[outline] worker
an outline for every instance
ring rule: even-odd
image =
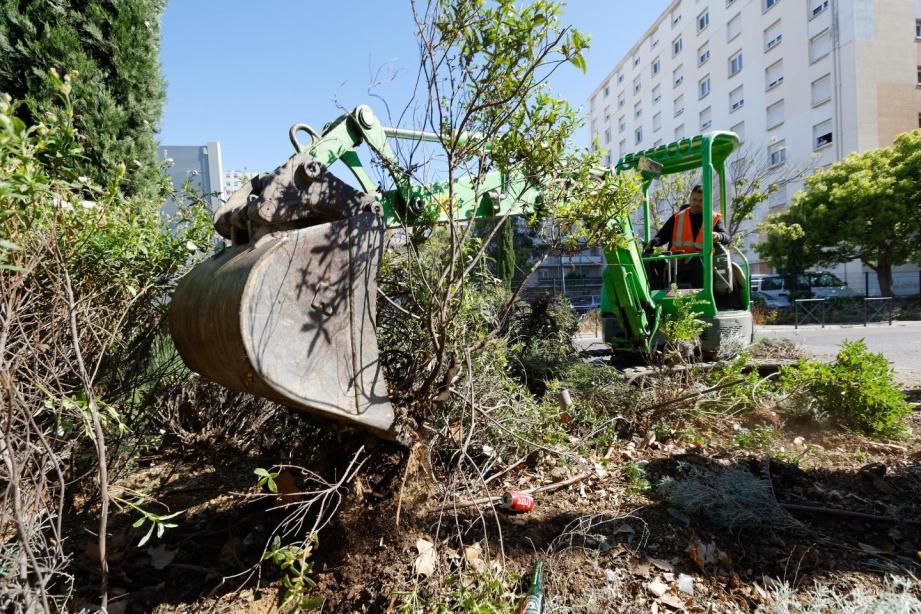
[[[697,253],[703,251],[703,190],[700,184],[693,186],[688,204],[682,208],[664,224],[655,237],[650,241],[649,248],[669,243],[669,251],[677,253]],[[731,237],[724,229],[721,223],[721,214],[715,213],[713,224],[713,242],[727,245],[731,244]]]
[[[703,188],[698,184],[692,188],[688,204],[684,206],[667,221],[646,247],[645,255],[651,254],[653,248],[668,243],[670,251],[674,253],[699,253],[703,251]],[[702,270],[700,258],[691,258],[678,262],[678,283],[683,281],[691,283],[693,287],[700,287],[702,283]],[[722,226],[720,213],[716,213],[713,218],[713,230],[712,235],[713,243],[727,245],[731,244],[731,237]]]

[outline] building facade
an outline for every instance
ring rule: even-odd
[[[921,127],[921,0],[674,0],[593,92],[590,98],[590,134],[608,151],[608,163],[614,163],[622,155],[715,129],[735,130],[750,151],[762,156],[771,168],[821,168],[849,154],[890,144],[898,133]],[[770,197],[751,222],[753,228],[769,213],[782,211],[802,182],[792,181]],[[751,247],[762,239],[753,232],[741,247],[752,264],[752,272],[771,272]],[[842,275],[863,277],[863,269],[855,263],[839,269]]]
[[[223,198],[225,201],[235,192],[259,173],[255,172],[247,171],[228,170],[223,173]]]
[[[189,181],[192,188],[207,199],[215,210],[220,206],[223,192],[223,174],[220,143],[213,141],[201,146],[158,146],[158,158],[167,163],[167,172],[176,191],[181,194],[186,181]],[[175,211],[175,203],[169,201],[166,205],[168,215]]]

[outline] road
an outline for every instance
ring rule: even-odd
[[[833,360],[842,341],[863,339],[870,351],[884,354],[894,367],[899,382],[904,385],[921,387],[921,321],[895,321],[891,326],[887,324],[871,324],[866,327],[859,325],[827,325],[824,329],[816,325],[802,326],[795,330],[793,326],[756,326],[755,339],[763,337],[775,339],[788,338],[802,346],[811,354],[820,359]]]

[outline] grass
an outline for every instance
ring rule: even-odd
[[[736,447],[747,450],[758,450],[768,448],[776,437],[776,432],[772,427],[765,425],[758,425],[751,429],[743,428],[734,435],[733,443]]]

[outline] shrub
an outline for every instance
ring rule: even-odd
[[[794,391],[790,399],[802,405],[799,409],[818,415],[825,415],[839,423],[870,435],[883,436],[896,436],[904,433],[906,429],[903,419],[911,412],[911,407],[893,381],[893,372],[886,358],[881,354],[869,352],[863,341],[846,342],[842,344],[835,363],[827,364],[808,359],[801,359],[795,366],[782,370],[782,384]]]

